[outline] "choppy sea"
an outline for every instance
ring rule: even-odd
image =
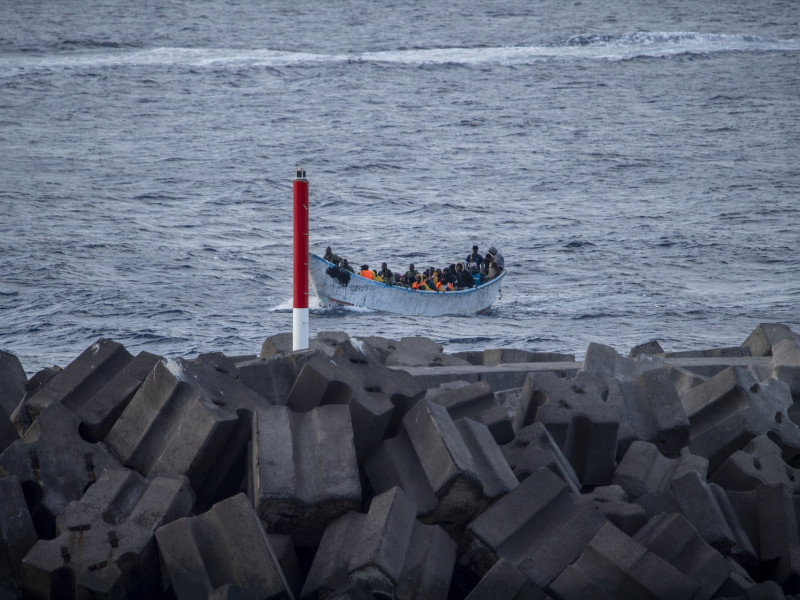
[[[473,244],[499,247],[509,271],[501,297],[487,316],[418,318],[312,305],[310,334],[327,330],[392,337],[428,335],[450,351],[503,347],[582,354],[592,340],[624,352],[654,338],[668,351],[739,345],[760,322],[784,322],[800,333],[800,8],[796,0],[577,0],[421,0],[392,2],[232,0],[228,1],[0,0],[0,348],[18,355],[29,374],[52,364],[66,365],[100,336],[169,357],[219,351],[232,355],[258,353],[266,336],[291,330],[292,179],[299,164],[311,180],[311,250],[332,249],[354,263],[441,266],[465,257]]]

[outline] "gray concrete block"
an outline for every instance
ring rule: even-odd
[[[288,354],[293,353],[293,333],[280,333],[268,337],[263,344],[259,357],[263,359],[280,354]],[[340,343],[348,339],[349,335],[343,332],[326,331],[320,332],[313,338],[309,339],[309,348],[312,350],[318,350],[329,356],[333,356],[336,349]]]
[[[12,422],[19,436],[22,436],[31,424],[33,420],[28,413],[27,408],[27,400],[59,373],[63,370],[57,366],[41,369],[26,383],[24,395],[10,416]]]
[[[763,484],[780,483],[795,491],[800,489],[800,471],[788,465],[783,459],[781,450],[767,435],[761,435],[754,438],[743,449],[732,453],[712,475],[709,480],[719,485],[726,490],[737,491],[745,491],[752,490]]]
[[[337,589],[343,579],[362,583],[374,594],[405,600],[420,598],[445,600],[447,597],[456,556],[456,545],[439,526],[425,525],[416,520],[417,509],[400,488],[394,488],[375,497],[367,514],[349,512],[328,526],[316,554],[301,594],[301,598],[317,598],[326,597]]]
[[[737,367],[731,367],[681,395],[681,402],[691,423],[692,431],[689,447],[692,453],[709,458],[709,470],[712,474],[730,454],[741,449],[754,437],[761,434],[770,434],[780,446],[786,457],[791,458],[800,454],[800,430],[788,417],[787,411],[792,405],[792,398],[787,385],[775,380],[756,382],[750,372]]]
[[[620,424],[618,407],[602,401],[607,388],[604,383],[594,374],[583,373],[571,379],[561,379],[550,373],[538,373],[529,377],[525,384],[531,392],[522,398],[515,424],[525,423],[529,418],[532,405],[539,404],[535,419],[544,424],[574,469],[582,485],[605,485],[611,483],[616,460],[618,433]],[[527,398],[531,399],[526,409],[524,405]]]
[[[708,349],[671,352],[666,353],[666,358],[713,358],[748,357],[752,355],[748,346],[735,346],[733,347],[712,348]]]
[[[664,356],[664,351],[659,342],[655,339],[648,342],[634,346],[629,353],[629,358],[635,358],[641,355],[660,356]]]
[[[549,591],[555,596],[564,600],[591,598],[642,598],[671,600],[677,598],[694,598],[698,592],[699,586],[664,560],[619,530],[608,522],[597,533],[577,560],[566,568],[550,586]]]
[[[772,347],[772,358],[769,365],[772,370],[773,377],[787,384],[792,394],[796,396],[800,397],[800,340],[795,340],[785,339],[780,341]]]
[[[690,472],[695,472],[702,478],[706,477],[708,462],[705,458],[685,453],[674,459],[667,458],[660,453],[655,445],[648,442],[636,441],[630,446],[615,470],[612,483],[622,486],[632,500],[642,496],[659,494],[669,489],[672,481]]]
[[[542,467],[546,467],[561,477],[573,493],[578,494],[581,488],[581,484],[572,466],[552,437],[543,423],[534,423],[520,429],[512,441],[502,446],[501,449],[509,465],[520,482]]]
[[[25,393],[25,388],[28,380],[22,365],[18,358],[13,354],[0,350],[0,410],[8,417],[10,417],[22,399]]]
[[[662,368],[664,364],[663,358],[642,354],[633,359],[621,356],[610,346],[591,342],[587,349],[581,369],[581,372],[593,373],[607,380],[617,379],[622,380],[629,380],[634,378],[646,371],[655,368]]]
[[[250,429],[249,417],[240,419],[236,412],[213,395],[209,396],[189,378],[180,363],[170,360],[169,365],[159,362],[136,393],[106,437],[105,442],[122,463],[144,475],[187,476],[199,499],[209,504],[217,497],[239,486],[244,476],[245,449]],[[239,480],[229,487],[220,484],[234,467],[235,459],[241,455],[242,462]]]
[[[574,354],[535,352],[519,349],[501,348],[497,349],[486,349],[483,353],[483,365],[498,365],[520,363],[557,362],[570,362],[575,360]]]
[[[498,500],[468,525],[463,545],[471,568],[478,576],[484,576],[500,557],[506,559],[543,590],[570,564],[577,559],[607,519],[592,506],[578,501],[562,480],[548,469],[544,468],[532,474],[516,488]]]
[[[633,438],[654,443],[662,454],[671,457],[679,456],[682,448],[687,445],[690,437],[690,425],[673,382],[666,369],[656,369],[647,371],[631,381],[616,381],[609,382],[608,404],[619,407],[620,421],[632,430]],[[628,444],[617,450],[624,453]]]
[[[253,508],[244,494],[239,494],[216,504],[208,511],[199,516],[179,519],[159,528],[156,532],[159,554],[174,595],[178,600],[216,597],[227,592],[233,586],[258,598],[291,598],[291,589],[268,539]]]
[[[17,440],[20,438],[11,420],[6,415],[4,412],[0,412],[0,453]]]
[[[85,439],[95,442],[103,439],[146,378],[161,358],[156,355],[145,352],[141,352],[112,377],[109,381],[75,411],[81,421],[81,432]]]
[[[345,405],[326,405],[304,413],[294,413],[287,407],[266,407],[255,411],[252,421],[252,502],[258,514],[270,532],[289,534],[299,546],[313,546],[318,542],[326,525],[349,510],[357,510],[361,503],[361,489],[349,410]]]
[[[597,486],[589,492],[578,497],[581,502],[589,503],[619,529],[628,535],[633,536],[648,520],[645,510],[642,506],[634,502],[630,502],[627,494],[619,485]]]
[[[264,359],[260,358],[239,361],[235,363],[241,383],[265,398],[268,405],[285,405],[287,398],[300,370],[304,363],[321,354],[317,349],[286,354],[278,354]]]
[[[102,443],[92,444],[83,440],[79,434],[79,422],[75,414],[58,401],[43,411],[22,438],[7,448],[0,456],[0,466],[5,472],[18,478],[23,487],[39,537],[53,537],[55,528],[55,519],[71,501],[79,499],[87,487],[95,482],[104,469],[118,469],[122,467]]]
[[[800,340],[800,336],[792,331],[787,325],[776,323],[761,323],[755,329],[741,345],[749,348],[752,356],[772,356],[772,347],[782,340],[787,339],[796,341]]]
[[[59,402],[74,412],[78,412],[83,405],[91,399],[93,395],[105,386],[133,358],[122,345],[102,337],[82,353],[65,368],[25,401],[25,410],[31,420],[35,420],[40,413],[55,402]]]
[[[689,472],[684,475],[671,481],[669,489],[659,494],[643,496],[636,501],[646,508],[649,518],[662,513],[680,513],[688,520],[706,542],[724,554],[729,553],[741,541],[737,531],[742,527],[738,521],[730,522],[734,512],[719,504],[728,502],[724,493],[717,495],[709,484],[695,472]]]
[[[679,367],[672,366],[668,366],[667,369],[674,384],[678,395],[681,396],[689,390],[707,380],[708,378]]]
[[[466,418],[455,424],[444,407],[424,399],[415,405],[403,420],[406,432],[425,475],[438,501],[435,511],[425,520],[432,523],[464,524],[485,508],[492,499],[501,496],[515,487],[518,482],[493,438],[485,426]]]
[[[397,436],[383,441],[366,459],[363,464],[364,470],[375,493],[379,494],[396,487],[402,488],[417,508],[417,517],[426,517],[431,515],[438,505],[438,499],[424,470],[406,430],[404,428]]]
[[[36,532],[25,499],[19,480],[14,475],[0,479],[0,581],[9,579],[18,584],[21,582],[22,566],[22,560],[37,540]]]
[[[698,534],[696,530],[682,515],[673,513],[658,515],[654,517],[632,537],[636,541],[661,558],[692,580],[699,588],[699,593],[695,596],[696,600],[709,600],[729,577],[733,570],[731,564],[717,551],[706,543]]]
[[[415,366],[448,366],[469,365],[467,361],[452,355],[445,354],[441,345],[426,337],[403,337],[398,341],[372,337],[368,338],[362,338],[365,342],[380,351],[385,365],[392,367]]]
[[[727,496],[751,542],[755,553],[761,561],[776,561],[788,555],[791,548],[800,546],[798,539],[798,520],[791,491],[784,484],[767,484],[750,491],[739,492],[735,491],[727,491]]]
[[[471,418],[487,426],[498,444],[507,443],[513,439],[514,433],[512,422],[507,410],[501,406],[492,389],[485,381],[472,383],[460,382],[453,384],[444,384],[436,388],[428,390],[425,397],[445,407],[454,421],[464,418]]]
[[[117,598],[156,597],[162,593],[162,579],[153,534],[158,527],[188,514],[193,504],[193,496],[186,479],[156,478],[147,482],[133,471],[105,471],[95,484],[91,486],[80,500],[71,502],[58,519],[58,535],[53,539],[39,540],[23,560],[23,592],[30,598],[75,597]]]
[[[467,596],[466,600],[545,600],[550,597],[523,574],[523,573],[507,560],[501,558],[494,565]]]
[[[360,463],[384,438],[394,436],[399,430],[402,417],[415,402],[424,395],[425,390],[414,378],[402,371],[390,369],[382,365],[374,350],[356,338],[345,340],[340,344],[334,357],[316,357],[304,365],[288,397],[286,405],[296,412],[305,412],[315,407],[327,404],[347,404],[350,409],[358,458]]]

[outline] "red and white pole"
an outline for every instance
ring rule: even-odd
[[[293,351],[302,350],[309,348],[309,321],[308,298],[309,274],[309,184],[304,170],[298,166],[296,177],[293,182],[294,246],[293,299]]]

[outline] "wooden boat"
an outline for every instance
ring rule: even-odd
[[[310,254],[309,270],[312,284],[321,304],[353,305],[398,314],[416,316],[467,315],[486,313],[498,297],[506,271],[485,284],[467,290],[443,292],[419,291],[399,286],[393,286],[365,278],[345,270],[314,254]]]

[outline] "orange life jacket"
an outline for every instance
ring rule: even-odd
[[[373,271],[365,269],[360,272],[359,275],[368,279],[372,280],[374,277]]]

